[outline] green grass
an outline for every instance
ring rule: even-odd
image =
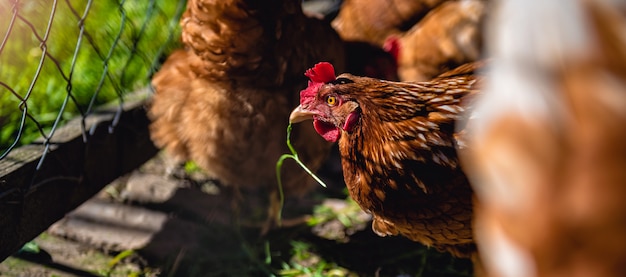
[[[145,1],[114,1],[110,0],[96,1],[67,0],[57,2],[56,6],[50,1],[21,1],[15,12],[13,1],[0,1],[0,39],[7,38],[0,52],[0,156],[13,144],[20,145],[29,143],[41,135],[48,135],[53,125],[61,123],[75,116],[89,114],[96,106],[116,100],[121,101],[125,93],[147,85],[161,58],[177,46],[179,36],[178,17],[184,6],[184,2],[163,0]]]
[[[292,256],[289,262],[283,262],[282,267],[278,272],[279,276],[289,277],[302,276],[330,276],[337,277],[358,276],[358,275],[332,262],[326,261],[325,259],[314,252],[310,243],[299,241],[291,241],[292,251]]]
[[[349,197],[345,199],[346,205],[338,210],[334,210],[334,209],[328,206],[324,205],[319,205],[314,208],[312,215],[307,222],[308,225],[313,226],[321,224],[328,222],[332,220],[337,220],[346,228],[351,228],[358,224],[364,224],[363,219],[359,218],[360,213],[361,209],[356,202]]]

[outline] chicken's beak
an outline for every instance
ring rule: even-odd
[[[302,105],[300,105],[297,107],[291,112],[289,120],[290,123],[296,123],[312,119],[315,114],[315,113],[310,111],[303,108]]]

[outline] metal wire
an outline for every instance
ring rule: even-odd
[[[83,142],[88,142],[90,137],[86,123],[89,116],[93,115],[99,105],[114,99],[118,104],[117,112],[109,129],[112,133],[122,113],[125,94],[139,87],[148,85],[150,77],[159,63],[164,52],[176,46],[179,18],[185,6],[185,1],[152,0],[148,1],[128,1],[122,0],[82,1],[78,0],[30,1],[10,0],[0,3],[0,105],[0,162],[19,146],[30,143],[37,137],[42,137],[43,151],[36,170],[40,169],[52,144],[51,140],[62,125],[75,115],[81,117]],[[17,191],[10,187],[0,191],[0,201]],[[137,70],[146,74],[136,74]],[[46,182],[33,186],[45,185]],[[22,194],[28,191],[19,190]]]

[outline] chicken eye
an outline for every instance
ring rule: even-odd
[[[337,100],[335,96],[327,96],[326,100],[327,104],[331,106],[335,106],[337,104]]]

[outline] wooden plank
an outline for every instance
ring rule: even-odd
[[[153,235],[159,232],[169,218],[167,213],[158,211],[154,211],[146,208],[109,202],[95,197],[84,203],[70,213],[64,218],[54,224],[48,229],[48,233],[63,237],[71,238],[77,241],[87,242],[91,245],[101,248],[116,251],[122,251],[130,249],[138,249],[142,248],[148,244]]]
[[[44,146],[41,142],[18,148],[13,151],[4,159],[0,161],[0,232],[0,261],[17,251],[23,244],[31,240],[69,212],[88,199],[113,180],[133,170],[155,155],[158,151],[150,140],[148,129],[149,121],[146,114],[144,101],[139,100],[124,105],[124,109],[115,128],[110,128],[117,107],[105,108],[88,117],[86,126],[89,133],[87,143],[83,141],[80,118],[73,120],[57,130],[51,142],[47,155],[38,170],[36,168],[43,153]]]

